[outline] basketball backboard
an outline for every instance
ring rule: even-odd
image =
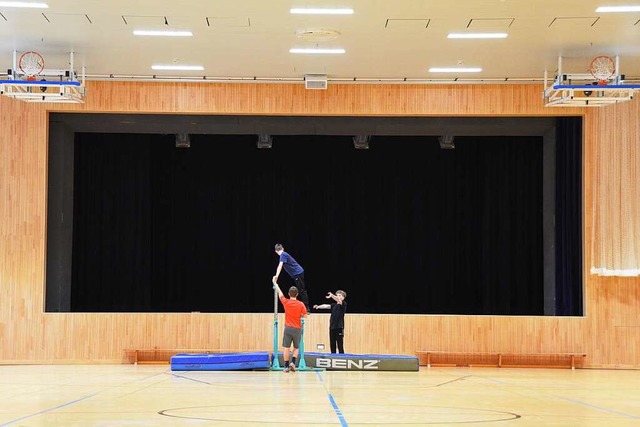
[[[619,58],[614,59],[606,56],[600,56],[592,59],[585,73],[566,73],[563,69],[563,57],[558,57],[558,66],[553,81],[549,79],[546,70],[544,78],[544,91],[543,96],[546,107],[597,107],[631,100],[636,92],[640,89],[640,82],[627,82],[624,75],[620,73]]]

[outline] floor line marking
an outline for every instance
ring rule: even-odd
[[[320,382],[323,383],[323,387],[324,387],[330,402],[340,422],[342,427],[348,427],[348,424],[341,410],[338,405],[333,396],[327,389],[324,383],[323,378],[320,371],[316,371],[316,374]]]
[[[105,389],[100,391],[80,398],[69,402],[64,403],[52,408],[40,410],[40,411],[17,418],[13,420],[8,421],[0,425],[0,427],[10,426],[11,424],[30,418],[47,413],[63,408],[90,398],[95,396],[105,391]],[[155,374],[150,376],[149,376],[142,379],[143,381],[162,374]],[[141,380],[135,380],[131,382],[136,382]],[[69,386],[69,384],[65,384],[63,385]]]
[[[620,411],[614,410],[599,406],[573,399],[564,397],[552,392],[547,392],[548,395],[552,396],[557,399],[566,401],[583,406],[602,411],[608,413],[622,416],[633,419],[640,419],[640,416],[637,416]],[[505,384],[517,386],[514,383],[490,377],[479,376],[469,373],[469,376],[472,376],[476,378],[480,378],[485,380],[499,384]],[[525,388],[529,388],[531,387],[521,386],[519,387]],[[522,392],[517,394],[523,394]],[[510,392],[514,393],[513,391]]]
[[[35,416],[44,414],[76,403],[85,400],[94,396],[100,393],[100,392],[92,394],[83,397],[57,406],[52,408],[46,409],[27,415],[21,417],[7,422],[3,424],[0,424],[0,426],[8,426],[13,423],[27,419]]]
[[[587,407],[595,409],[609,413],[619,415],[633,419],[640,419],[640,416],[635,416],[624,412],[608,409],[600,406],[594,405],[576,400],[562,397],[558,397],[559,399],[568,401],[569,402],[578,404]]]

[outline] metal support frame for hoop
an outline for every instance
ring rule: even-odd
[[[85,92],[79,82],[58,82],[36,81],[0,80],[0,95],[28,102],[78,103],[82,103]]]

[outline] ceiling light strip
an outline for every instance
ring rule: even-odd
[[[291,14],[305,14],[328,15],[350,15],[354,13],[354,10],[349,8],[291,8],[290,11]]]
[[[628,5],[626,6],[602,6],[597,8],[596,11],[597,12],[601,13],[614,12],[622,13],[627,12],[640,12],[640,5]]]
[[[288,51],[293,54],[344,54],[346,51],[342,48],[292,48]]]
[[[454,39],[500,39],[509,37],[507,33],[449,33],[447,38]]]
[[[193,32],[186,30],[134,30],[132,34],[139,36],[159,36],[180,37],[188,37],[193,36]]]
[[[44,3],[25,2],[17,1],[0,1],[0,7],[26,8],[49,8],[48,4]]]
[[[433,67],[428,70],[431,73],[474,73],[481,72],[483,68],[477,67],[470,67],[466,68],[462,67]]]
[[[199,65],[152,65],[152,70],[165,71],[200,71],[204,70],[204,67]]]

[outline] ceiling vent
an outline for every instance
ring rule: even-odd
[[[305,88],[308,89],[323,89],[321,90],[327,89],[328,83],[326,74],[305,74]]]

